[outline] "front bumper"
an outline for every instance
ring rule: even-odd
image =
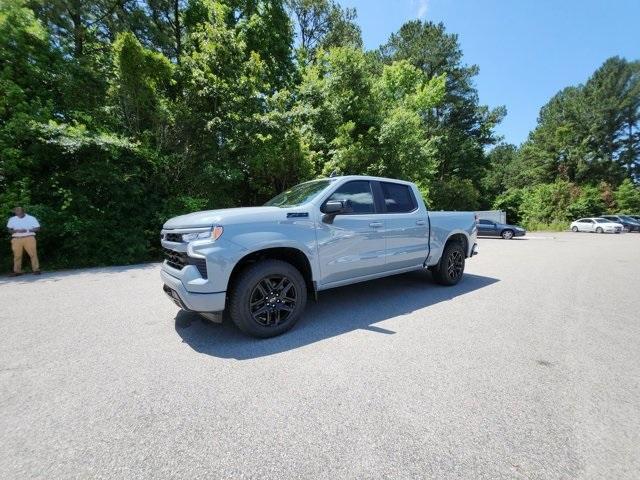
[[[174,303],[186,310],[198,312],[220,312],[224,310],[226,298],[226,292],[204,293],[195,293],[187,291],[179,278],[174,277],[165,271],[161,269],[161,277],[165,286],[164,290]],[[172,292],[174,292],[178,297],[176,299]]]
[[[517,230],[515,231],[514,232],[514,237],[518,237],[525,236],[526,234],[526,230]]]

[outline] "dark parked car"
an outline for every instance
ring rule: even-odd
[[[498,223],[491,220],[480,219],[477,224],[478,230],[478,235],[483,236],[499,236],[505,239],[510,239],[514,237],[523,236],[526,234],[526,230],[521,227],[513,225]]]
[[[601,215],[601,217],[614,222],[619,223],[623,225],[624,230],[631,232],[635,231],[636,232],[640,232],[640,222],[626,215]]]

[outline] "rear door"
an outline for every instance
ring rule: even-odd
[[[321,285],[379,273],[385,270],[385,253],[384,222],[377,210],[371,182],[366,180],[353,180],[340,185],[323,203],[330,200],[350,201],[353,212],[337,215],[333,218],[324,215],[318,224],[317,235],[318,253],[322,278]]]
[[[588,223],[587,224],[587,219],[578,219],[576,222],[576,227],[577,225],[579,231],[590,231],[589,227],[590,227]]]
[[[385,226],[384,234],[386,241],[386,270],[390,271],[419,266],[424,263],[428,254],[428,247],[429,225],[426,213],[420,210],[412,188],[406,184],[391,182],[377,182],[373,182],[375,194],[381,199],[381,204]]]

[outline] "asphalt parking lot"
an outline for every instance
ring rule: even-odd
[[[453,289],[432,284],[428,273],[410,274],[324,292],[293,331],[276,339],[258,340],[242,336],[231,324],[214,325],[180,312],[162,293],[157,265],[85,270],[0,281],[0,479],[36,478],[329,478],[640,479],[640,235],[537,234],[516,240],[480,239],[480,255],[467,262],[467,277]]]

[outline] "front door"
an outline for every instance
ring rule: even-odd
[[[352,213],[336,215],[333,219],[325,215],[318,224],[317,234],[318,252],[321,274],[321,285],[337,282],[379,273],[385,270],[385,256],[384,221],[376,210],[371,182],[363,180],[353,180],[342,185],[325,200],[335,200],[350,201]]]
[[[478,231],[478,235],[489,236],[494,236],[498,234],[496,224],[489,220],[484,219],[480,219],[477,225]]]

